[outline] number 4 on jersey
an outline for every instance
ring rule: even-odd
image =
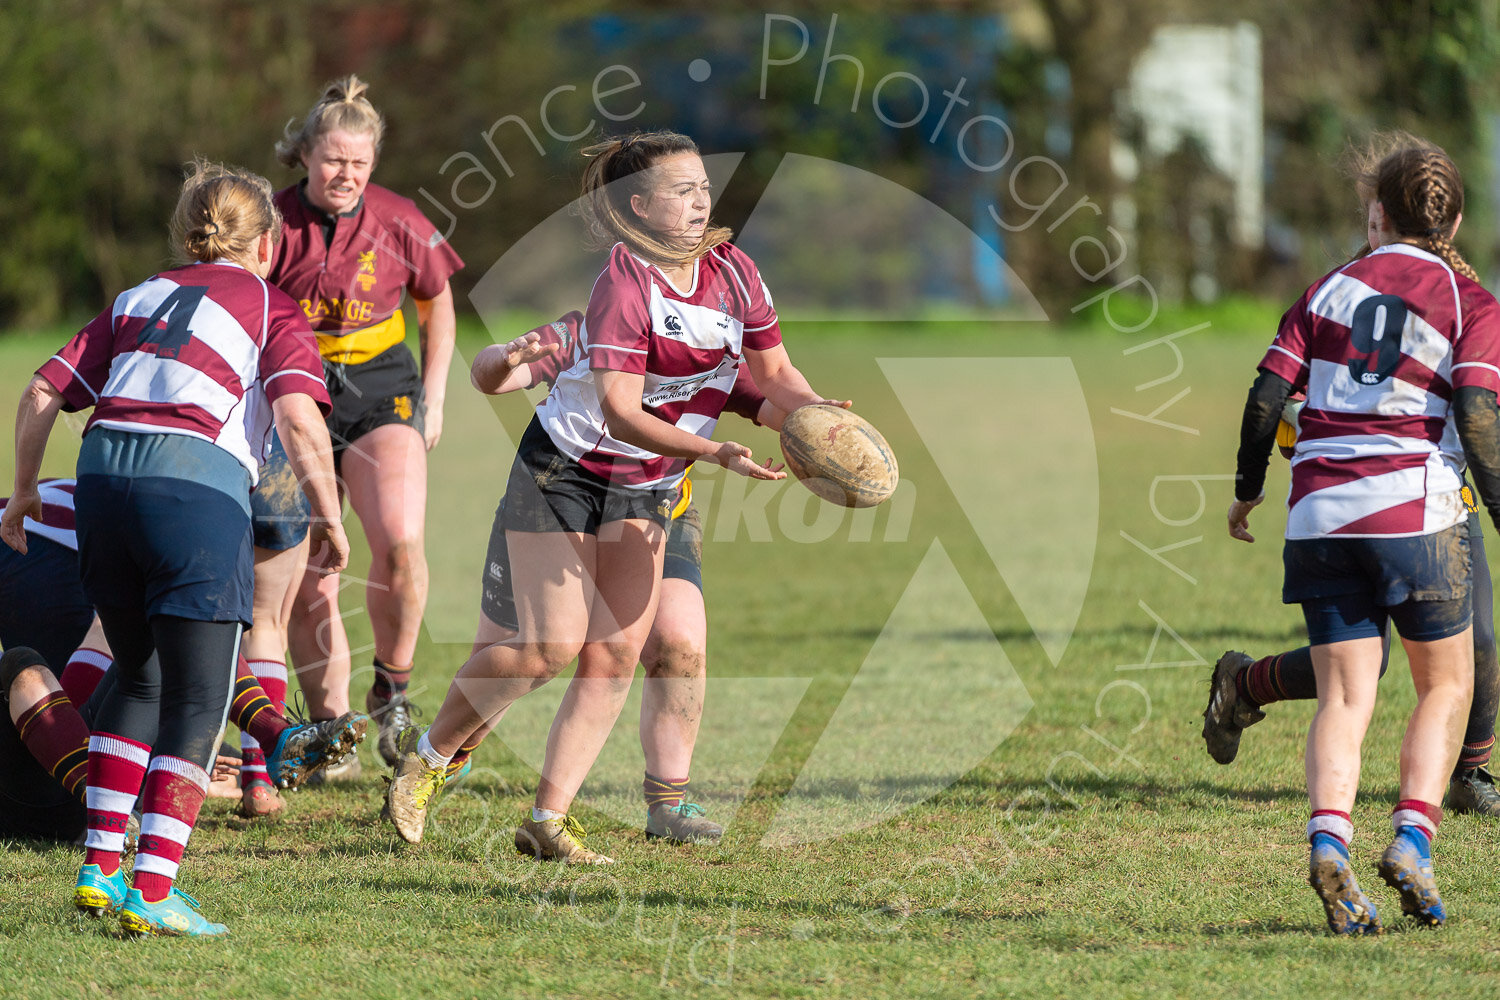
[[[192,336],[191,321],[207,291],[207,286],[177,286],[160,304],[142,328],[138,338],[138,349],[149,350],[148,345],[153,345],[159,358],[175,360]]]

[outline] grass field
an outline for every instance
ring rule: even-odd
[[[584,792],[581,816],[598,846],[621,862],[605,873],[527,864],[509,848],[561,684],[525,699],[480,754],[474,777],[439,807],[422,846],[407,848],[377,819],[383,787],[369,747],[360,784],[294,794],[282,820],[248,824],[211,800],[190,847],[182,884],[233,931],[224,942],[123,942],[74,917],[68,895],[78,862],[75,850],[25,842],[0,850],[0,932],[8,941],[0,995],[345,996],[1189,997],[1304,996],[1336,987],[1352,996],[1494,996],[1500,987],[1495,823],[1458,815],[1444,824],[1436,861],[1453,919],[1435,933],[1407,927],[1372,866],[1388,835],[1400,728],[1413,700],[1403,658],[1396,654],[1368,742],[1354,853],[1392,932],[1377,940],[1332,940],[1305,879],[1302,742],[1310,706],[1277,705],[1227,769],[1209,761],[1198,733],[1209,663],[1229,646],[1261,653],[1301,643],[1301,616],[1279,604],[1281,509],[1272,501],[1252,519],[1258,544],[1231,543],[1222,526],[1242,396],[1269,331],[1203,329],[1165,345],[1131,349],[1178,329],[1160,325],[1133,336],[1063,333],[1032,325],[792,326],[790,349],[820,391],[847,396],[886,433],[900,457],[910,518],[824,520],[791,483],[764,492],[704,475],[711,683],[694,785],[713,816],[733,819],[719,848],[648,845],[641,837],[634,701]],[[519,398],[494,406],[467,390],[459,362],[431,478],[429,635],[419,652],[420,705],[433,712],[472,635],[484,537],[527,407]],[[5,419],[27,374],[55,347],[55,338],[11,337],[0,343]],[[78,426],[55,437],[47,471],[68,475]],[[727,418],[720,431],[769,454],[775,438]],[[362,616],[348,619],[357,646],[369,640]],[[1285,490],[1285,465],[1276,465],[1268,492]],[[460,346],[468,358],[483,340],[469,329]]]

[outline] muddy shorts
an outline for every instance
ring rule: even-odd
[[[250,497],[254,546],[274,551],[284,551],[295,547],[307,536],[311,514],[310,503],[300,486],[278,435],[273,431],[270,454],[260,471],[259,482]]]
[[[1398,538],[1327,538],[1287,540],[1283,552],[1284,570],[1283,602],[1301,604],[1313,645],[1383,635],[1387,621],[1393,622],[1402,638],[1415,641],[1433,641],[1463,632],[1472,623],[1471,554],[1467,525],[1460,524],[1433,534]]]

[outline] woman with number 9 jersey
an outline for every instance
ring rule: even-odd
[[[43,517],[36,479],[57,413],[94,407],[80,448],[74,497],[82,582],[117,660],[118,682],[96,714],[88,755],[86,853],[74,897],[79,909],[119,911],[121,926],[129,934],[222,934],[173,883],[202,802],[234,685],[241,630],[251,622],[250,498],[273,421],[331,550],[327,564],[341,567],[347,559],[323,411],[329,404],[312,335],[297,305],[264,279],[281,229],[268,181],[248,172],[198,162],[185,183],[171,225],[174,254],[182,264],[126,291],[42,366],[23,397],[17,419],[15,492],[0,521],[0,537],[24,554],[23,516]],[[121,862],[126,823],[139,795],[143,814],[132,887],[127,889]]]
[[[1368,251],[1313,284],[1283,318],[1244,409],[1235,501],[1227,513],[1231,536],[1250,542],[1247,514],[1262,499],[1266,467],[1283,403],[1293,389],[1307,393],[1294,454],[1285,547],[1283,601],[1303,606],[1317,679],[1318,709],[1308,734],[1306,769],[1311,809],[1309,878],[1334,933],[1375,933],[1381,926],[1374,906],[1357,885],[1348,860],[1362,741],[1373,710],[1386,624],[1394,623],[1407,652],[1418,698],[1400,751],[1400,798],[1391,818],[1395,836],[1380,860],[1378,873],[1399,895],[1402,912],[1431,926],[1447,917],[1432,874],[1431,843],[1441,817],[1440,803],[1457,756],[1473,688],[1472,600],[1465,506],[1460,495],[1465,459],[1493,519],[1500,515],[1500,439],[1495,395],[1500,389],[1500,308],[1451,243],[1462,216],[1463,191],[1457,167],[1441,149],[1405,135],[1393,150],[1359,174],[1356,185],[1368,219]]]

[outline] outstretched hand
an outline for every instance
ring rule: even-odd
[[[749,448],[736,442],[728,441],[721,443],[711,459],[734,473],[750,478],[764,480],[779,480],[787,477],[782,465],[768,462],[764,465],[756,463]]]
[[[540,333],[533,331],[514,339],[503,346],[505,364],[513,367],[520,364],[529,363],[554,354],[560,349],[561,345],[556,343],[540,345]]]

